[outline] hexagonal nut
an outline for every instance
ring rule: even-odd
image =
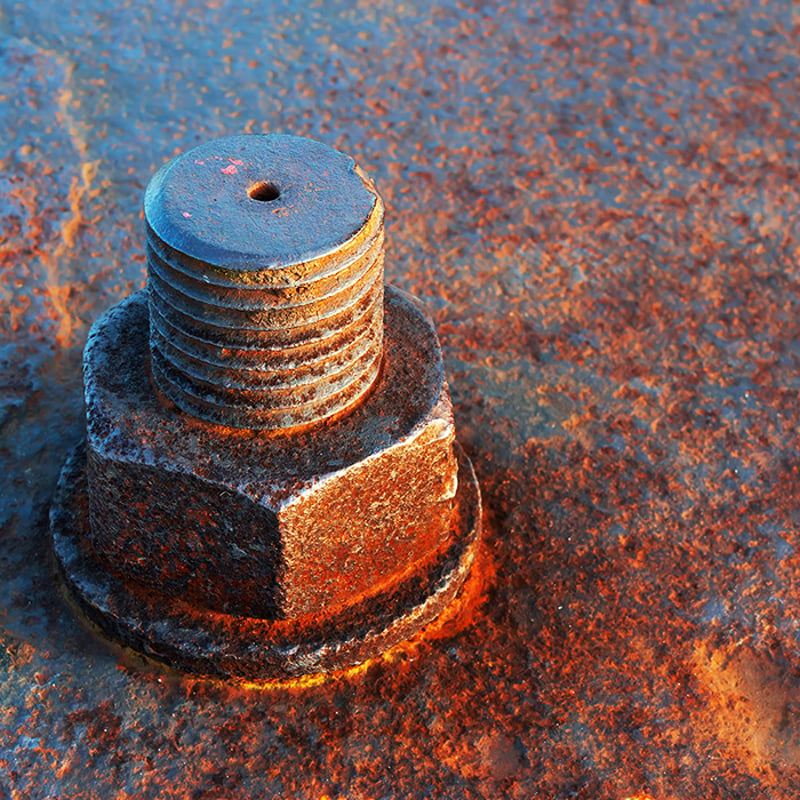
[[[363,404],[340,420],[288,435],[224,429],[183,415],[156,394],[148,373],[148,311],[145,291],[134,294],[95,323],[83,358],[88,435],[89,531],[82,546],[129,591],[218,613],[272,620],[314,620],[344,614],[354,605],[386,597],[441,561],[449,548],[458,468],[454,454],[454,422],[437,336],[429,319],[408,295],[386,287],[384,361],[380,378]]]

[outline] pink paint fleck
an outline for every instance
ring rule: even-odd
[[[232,164],[238,165],[239,166],[243,166],[244,162],[241,160],[230,158],[228,158],[228,161]]]
[[[183,212],[183,216],[187,218],[189,218],[192,216],[191,213],[187,212]]]
[[[205,163],[205,161],[195,159],[194,162],[195,164],[204,165]]]
[[[228,175],[238,174],[238,168],[232,164],[227,167],[221,168],[221,172]]]

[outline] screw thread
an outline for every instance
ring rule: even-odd
[[[146,206],[147,260],[150,321],[151,376],[158,390],[184,412],[210,422],[238,428],[281,430],[321,421],[353,407],[371,387],[379,374],[383,343],[383,271],[384,253],[383,204],[370,182],[361,175],[365,188],[374,195],[374,203],[361,228],[345,241],[317,258],[261,268],[258,264],[236,269],[193,256],[166,242],[151,223],[154,211]]]

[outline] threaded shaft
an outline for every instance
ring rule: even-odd
[[[145,199],[152,378],[157,388],[181,410],[203,420],[238,428],[281,430],[320,421],[353,407],[372,385],[380,369],[383,338],[383,205],[373,186],[348,157],[320,143],[292,136],[236,136],[201,146],[168,163],[152,180]]]

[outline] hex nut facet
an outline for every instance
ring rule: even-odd
[[[135,293],[95,322],[83,356],[88,441],[66,464],[51,514],[53,544],[60,570],[77,603],[99,626],[128,645],[180,668],[215,675],[267,678],[340,668],[371,658],[429,623],[453,598],[472,564],[480,530],[480,497],[472,469],[458,446],[440,348],[432,323],[414,298],[382,283],[382,205],[371,184],[338,152],[301,138],[235,137],[191,151],[165,167],[147,190],[149,289]],[[202,241],[169,228],[155,213],[180,196],[186,167],[205,196],[172,208],[170,225],[184,228],[176,213],[200,230],[209,205],[226,225]],[[243,233],[230,207],[252,192],[277,193],[292,209],[282,218],[263,207],[270,223]],[[313,170],[328,171],[329,185],[315,195],[301,190],[293,201],[290,187],[313,185]],[[372,273],[380,288],[362,290],[368,301],[348,316],[347,309],[358,305],[359,277]],[[204,185],[195,168],[209,162],[228,180]],[[343,179],[351,196],[354,174],[365,196],[338,197],[336,181]],[[327,194],[337,218],[329,223],[325,203],[311,213],[306,206]],[[311,388],[298,389],[290,379],[293,369],[309,382]],[[337,273],[353,293],[349,304],[336,284]],[[350,372],[331,392],[329,374]],[[314,217],[318,228],[298,231]],[[264,244],[273,228],[282,236]]]

